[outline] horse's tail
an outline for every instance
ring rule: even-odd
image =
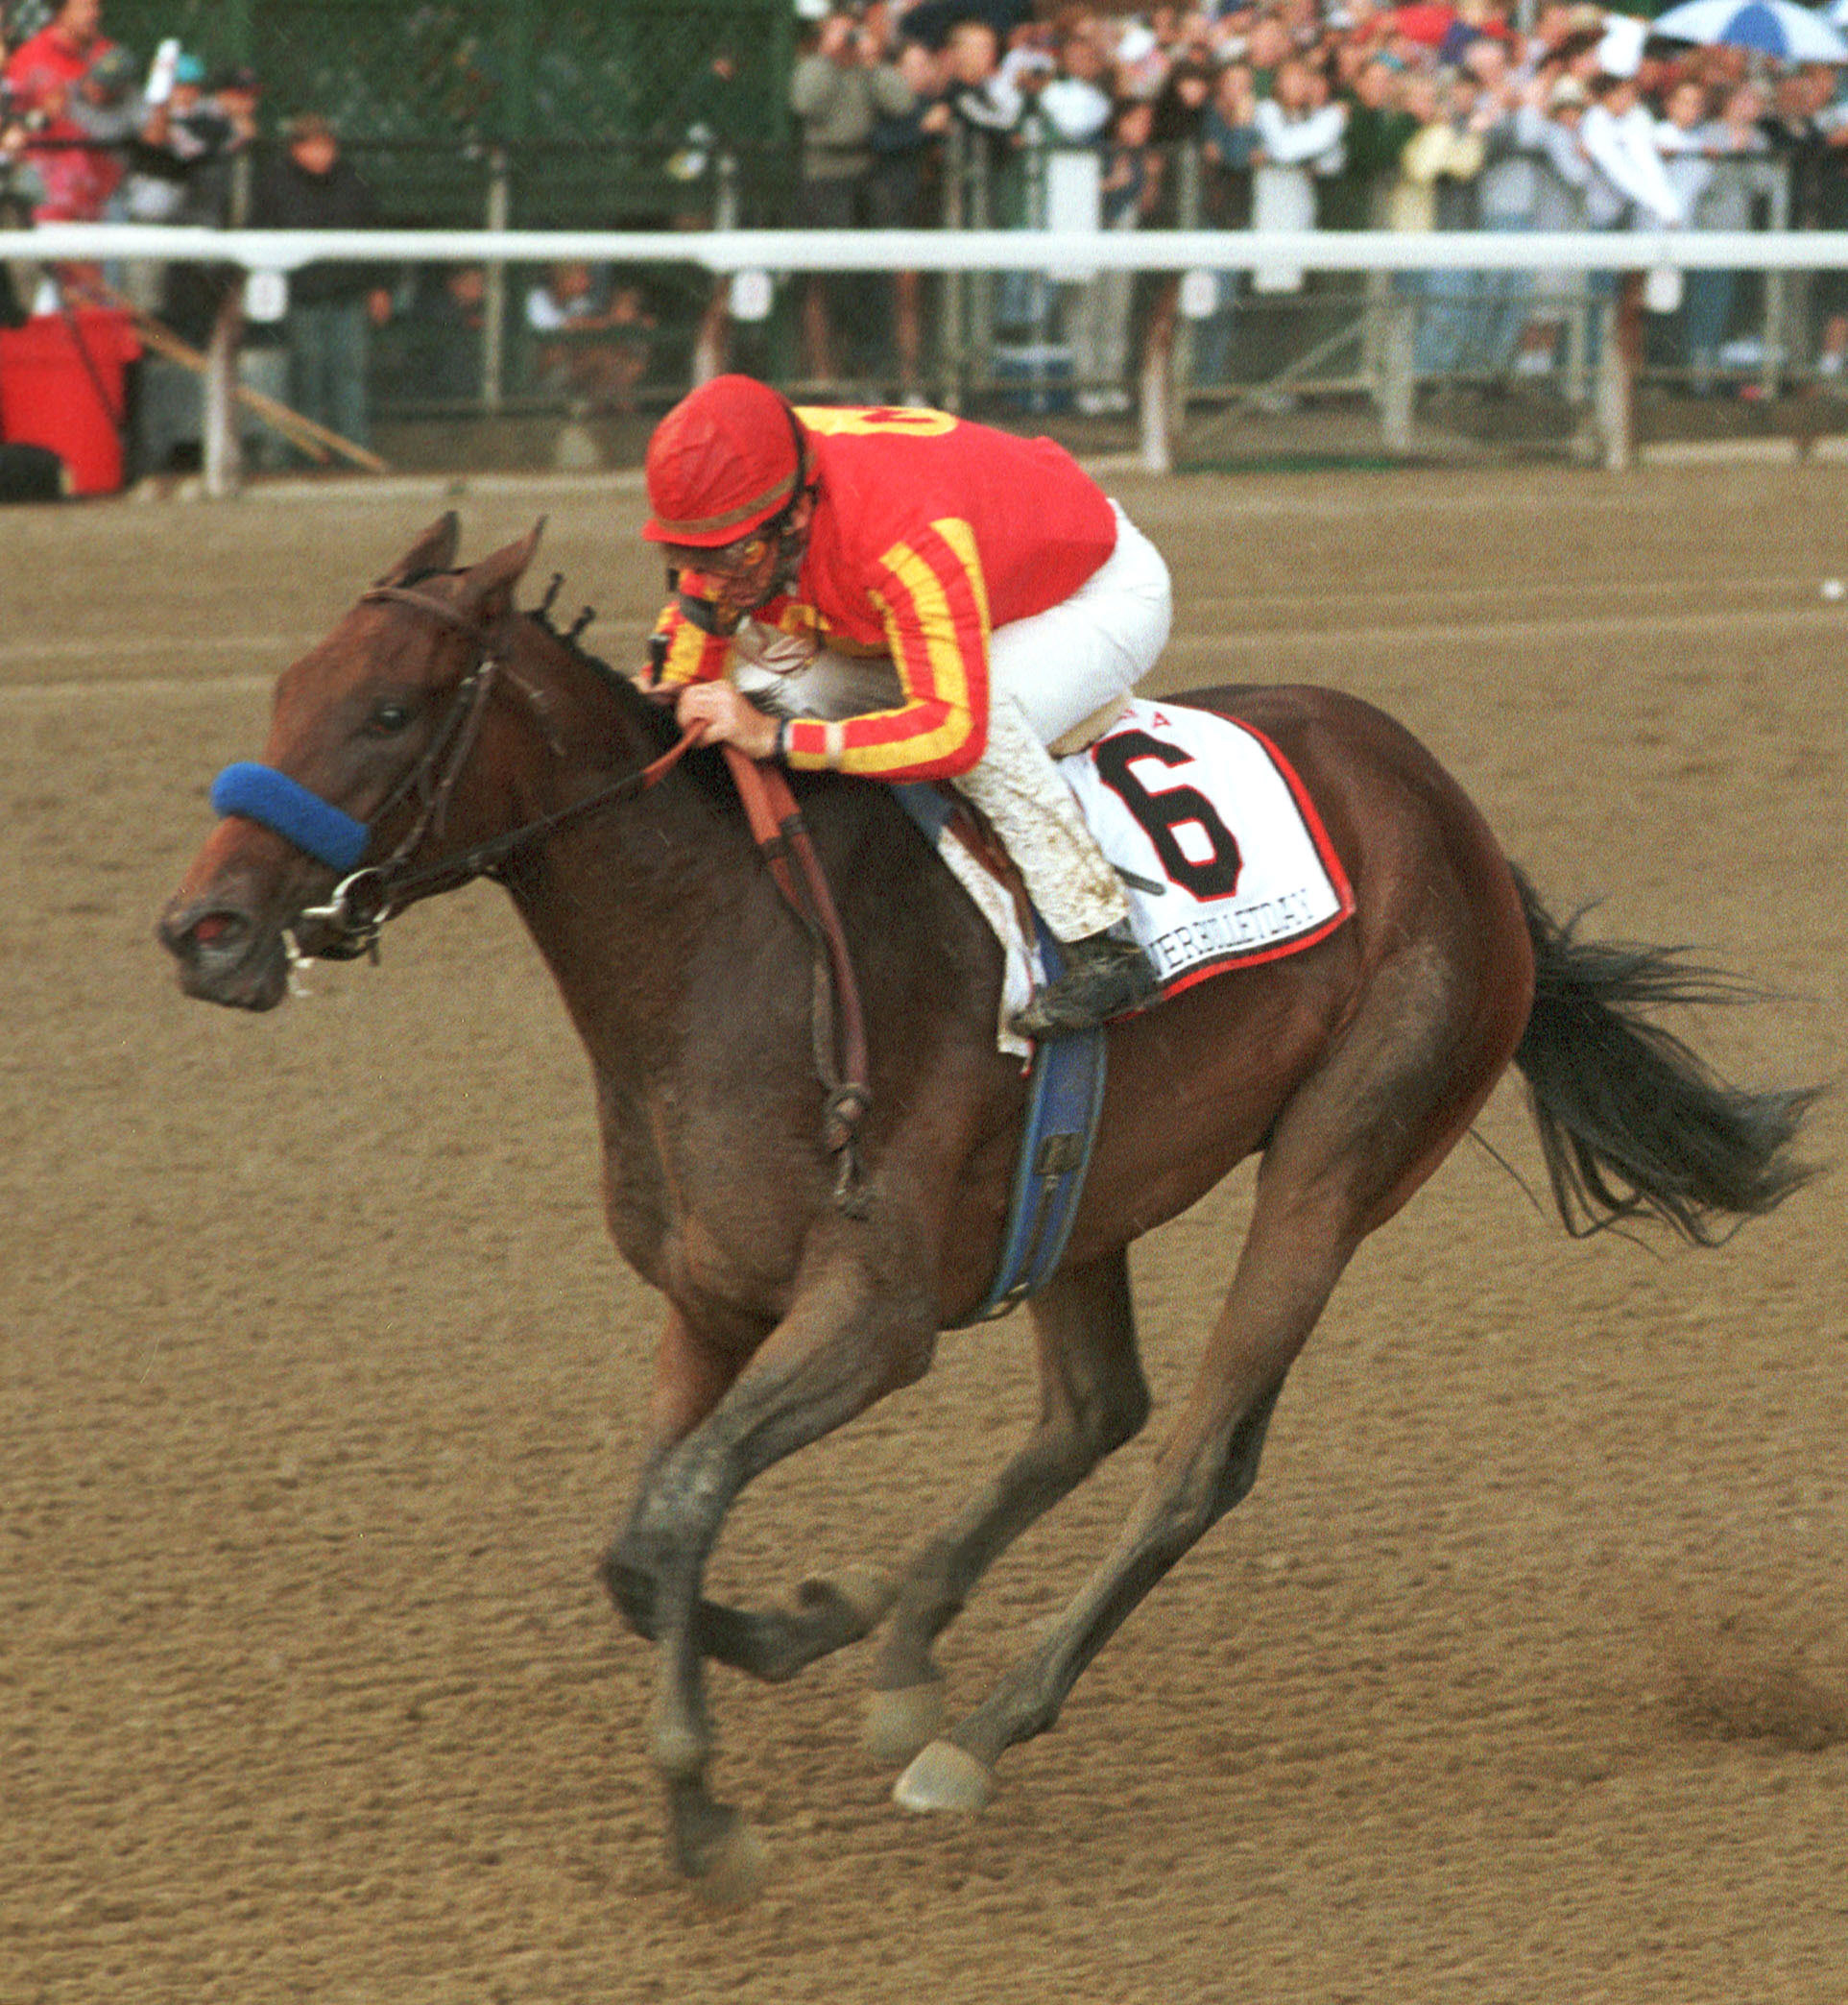
[[[1574,938],[1579,913],[1562,924],[1553,919],[1519,870],[1516,877],[1537,966],[1533,1007],[1514,1062],[1525,1078],[1557,1207],[1575,1238],[1651,1212],[1698,1244],[1715,1244],[1743,1219],[1768,1213],[1815,1172],[1788,1152],[1818,1088],[1749,1093],[1719,1078],[1688,1045],[1640,1013],[1663,1005],[1735,1002],[1757,993],[1733,978],[1685,962],[1681,951]]]

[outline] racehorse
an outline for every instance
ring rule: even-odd
[[[1112,1028],[1099,1142],[1062,1268],[1030,1303],[1043,1399],[1038,1425],[997,1474],[893,1577],[867,1567],[803,1583],[790,1606],[739,1609],[705,1598],[702,1574],[728,1510],[752,1478],[924,1372],[937,1336],[980,1303],[997,1252],[1023,1109],[1021,1066],[996,1050],[999,946],[885,786],[822,775],[795,782],[858,976],[871,1057],[858,1202],[845,1205],[817,1133],[828,1091],[816,1069],[814,940],[772,882],[719,757],[697,749],[662,772],[676,729],[659,702],[514,600],[540,532],[460,569],[454,516],[439,520],[277,685],[264,763],[280,807],[232,803],[158,922],[188,995],[252,1010],[282,1001],[293,957],[362,951],[393,910],[485,873],[502,882],[552,973],[592,1064],[600,1116],[607,1224],[622,1255],[667,1301],[636,1500],[603,1566],[621,1614],[660,1650],[649,1732],[678,1868],[717,1901],[754,1891],[766,1858],[749,1823],[708,1792],[708,1657],[773,1681],[886,1625],[874,1670],[869,1745],[903,1769],[895,1793],[912,1810],[978,1809],[1004,1750],[1049,1727],[1082,1670],[1164,1573],[1250,1489],[1283,1382],[1358,1243],[1402,1208],[1464,1133],[1511,1060],[1525,1078],[1562,1220],[1577,1232],[1652,1213],[1699,1242],[1784,1199],[1807,1174],[1790,1151],[1812,1093],[1730,1087],[1649,1016],[1655,1005],[1737,996],[1738,986],[1662,949],[1594,944],[1550,917],[1461,789],[1404,728],[1356,698],[1310,688],[1213,688],[1185,701],[1247,722],[1280,747],[1308,787],[1354,888],[1354,917],[1302,953],[1223,974]],[[1258,1154],[1252,1222],[1189,1393],[1121,1537],[1055,1622],[972,1711],[944,1733],[934,1645],[999,1552],[1141,1427],[1151,1404],[1138,1357],[1125,1248]]]

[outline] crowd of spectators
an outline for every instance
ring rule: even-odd
[[[332,124],[313,113],[290,120],[280,148],[258,154],[260,85],[252,70],[235,65],[214,73],[176,40],[163,42],[148,65],[105,34],[102,0],[57,0],[45,24],[8,52],[0,76],[0,162],[10,207],[36,222],[90,221],[318,229],[366,229],[377,219],[372,192],[346,157]],[[369,330],[391,317],[392,294],[366,265],[324,261],[302,269],[291,282],[288,317],[278,335],[285,393],[294,409],[360,446],[368,439]],[[127,262],[101,267],[63,264],[47,267],[32,305],[40,309],[105,304],[154,317],[162,335],[198,350],[208,343],[235,274],[221,265]],[[140,413],[158,458],[170,418],[166,399],[156,398]],[[196,428],[197,394],[180,399],[180,429]],[[7,318],[19,318],[21,301],[0,298]]]
[[[1140,13],[1110,12],[1076,0],[1030,13],[1006,0],[873,0],[822,17],[792,81],[791,105],[804,132],[805,187],[826,171],[833,220],[958,221],[946,160],[957,132],[984,149],[996,221],[1123,229],[1180,222],[1233,229],[1389,229],[1406,231],[1648,227],[1739,229],[1764,219],[1761,181],[1739,170],[1774,154],[1791,170],[1791,224],[1835,228],[1848,221],[1848,108],[1833,66],[1775,67],[1742,50],[1648,38],[1644,23],[1572,0],[1535,0],[1516,16],[1510,0],[1277,0],[1155,3]],[[1428,272],[1402,282],[1420,304],[1416,357],[1421,373],[1538,374],[1554,364],[1569,280],[1546,275]],[[1058,316],[1076,375],[1099,404],[1121,403],[1133,287],[1118,274],[1062,288]],[[1740,284],[1736,273],[1690,274],[1676,326],[1685,364],[1698,388],[1711,381]],[[1280,261],[1219,287],[1219,308],[1198,333],[1195,368],[1209,378],[1222,368],[1241,289],[1256,297],[1300,292],[1305,274]],[[1833,278],[1821,286],[1820,371],[1839,376],[1848,341],[1848,299]],[[895,151],[906,160],[906,212],[894,215],[876,193]],[[827,342],[811,338],[807,362],[818,379],[832,373]],[[912,386],[900,343],[900,387]],[[1178,171],[1190,152],[1199,176]]]
[[[807,18],[787,94],[797,143],[789,221],[804,228],[973,226],[1132,229],[1179,223],[1232,230],[1689,228],[1737,229],[1764,220],[1764,182],[1747,170],[1773,156],[1788,169],[1791,224],[1839,228],[1848,218],[1848,110],[1836,67],[1770,65],[1741,50],[1647,39],[1644,24],[1578,0],[1154,0],[1134,13],[1074,0],[794,0]],[[356,226],[372,219],[372,197],[324,119],[300,118],[254,172],[260,92],[249,71],[214,73],[172,43],[147,67],[104,34],[103,0],[53,0],[49,21],[5,55],[0,110],[0,190],[36,218]],[[522,317],[540,383],[592,410],[627,410],[657,349],[652,301],[607,272],[564,265],[527,291]],[[1416,362],[1422,373],[1540,374],[1555,365],[1572,280],[1544,274],[1430,273],[1399,281],[1417,306]],[[360,267],[316,266],[297,276],[289,326],[294,395],[327,424],[363,441],[367,331],[391,316],[395,299]],[[1125,403],[1140,288],[1125,273],[1005,277],[993,289],[998,328],[1056,337],[1093,409]],[[916,273],[890,281],[832,279],[805,284],[799,320],[806,374],[816,387],[869,374],[842,346],[871,326],[889,391],[919,399],[925,384],[925,288]],[[1240,313],[1305,288],[1305,274],[1281,260],[1217,282],[1217,303],[1194,331],[1196,375],[1223,374]],[[1739,275],[1689,273],[1674,327],[1691,380],[1708,384],[1734,319]],[[141,305],[203,341],[218,299],[209,272],[170,266]],[[1822,374],[1840,376],[1848,351],[1848,291],[1831,275],[1818,285],[1813,350]],[[396,296],[478,333],[483,292],[477,269]],[[702,175],[722,144],[727,58],[713,61],[713,118],[663,168]]]

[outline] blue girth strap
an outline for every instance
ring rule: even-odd
[[[1099,1029],[1038,1043],[1033,1056],[1026,1113],[997,1268],[983,1301],[958,1327],[1004,1314],[1046,1284],[1062,1260],[1081,1198],[1097,1128],[1106,1079],[1105,1031]],[[934,847],[950,813],[950,804],[935,785],[900,783],[893,791]],[[1033,918],[1047,981],[1057,978],[1064,966],[1058,941],[1036,911]]]
[[[358,866],[371,838],[370,829],[281,772],[254,761],[239,761],[225,767],[213,784],[209,801],[219,815],[238,815],[271,829],[329,868],[346,875]]]
[[[998,1266],[983,1302],[959,1327],[1003,1314],[1045,1286],[1062,1260],[1081,1198],[1101,1112],[1106,1076],[1106,1036],[1101,1028],[1037,1043],[1032,1065],[1027,1107]],[[1037,912],[1034,916],[1047,981],[1064,971],[1058,943]]]

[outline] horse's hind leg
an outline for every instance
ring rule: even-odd
[[[894,1793],[900,1804],[915,1810],[979,1809],[992,1790],[991,1771],[1005,1749],[1049,1728],[1082,1671],[1155,1583],[1255,1483],[1265,1429],[1285,1377],[1356,1243],[1351,1232],[1330,1230],[1333,1221],[1295,1206],[1268,1220],[1260,1209],[1188,1406],[1157,1461],[1151,1484],[1115,1548],[1035,1650],[1007,1673],[985,1702],[943,1739],[926,1746],[900,1777]]]
[[[1015,1538],[1140,1428],[1149,1411],[1149,1395],[1138,1358],[1125,1252],[1119,1250],[1059,1276],[1032,1301],[1042,1392],[1040,1420],[1020,1449],[946,1529],[927,1542],[909,1563],[876,1668],[865,1745],[881,1761],[907,1762],[935,1733],[942,1711],[941,1677],[931,1658],[931,1643],[956,1615],[981,1574]]]
[[[1156,1463],[1152,1482],[1117,1544],[1040,1644],[948,1738],[928,1745],[900,1777],[894,1795],[913,1809],[973,1809],[987,1800],[994,1764],[1007,1748],[1050,1727],[1086,1665],[1166,1571],[1253,1486],[1268,1420],[1289,1369],[1360,1240],[1394,1212],[1466,1128],[1519,1035],[1519,1014],[1470,1019],[1454,1006],[1449,983],[1426,961],[1380,980],[1330,1060],[1299,1091],[1280,1118],[1260,1167],[1252,1226],[1188,1402]]]

